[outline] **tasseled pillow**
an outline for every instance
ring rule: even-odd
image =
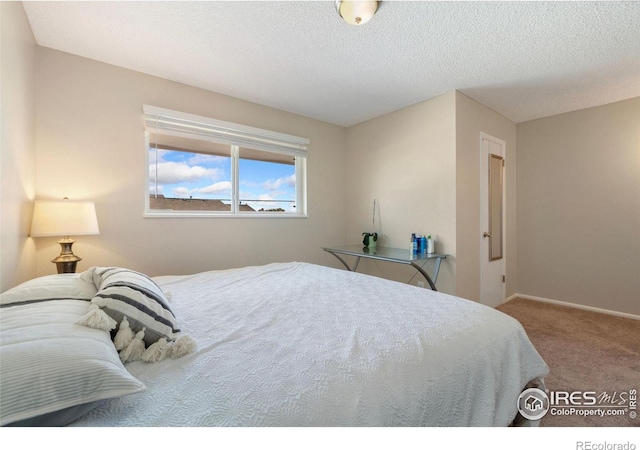
[[[134,338],[135,334],[131,329],[128,321],[126,315],[121,322],[118,331],[115,336],[113,341],[117,351],[123,350]]]
[[[145,350],[144,338],[145,328],[144,328],[138,332],[137,332],[134,338],[120,353],[120,358],[123,363],[131,362],[136,361],[141,359],[141,357]]]
[[[185,335],[172,342],[171,349],[171,357],[175,359],[175,358],[179,358],[193,352],[196,348],[196,344],[194,340],[188,336]]]
[[[165,338],[162,338],[157,341],[149,346],[144,352],[141,357],[142,361],[150,363],[157,362],[162,360],[167,357],[169,352],[170,348]]]
[[[97,291],[91,302],[104,309],[106,313],[118,322],[122,322],[123,316],[127,316],[130,326],[134,333],[145,327],[145,345],[149,346],[164,336],[168,341],[179,337],[180,327],[178,321],[169,305],[169,301],[163,291],[153,279],[144,274],[129,269],[117,267],[96,267],[89,270]]]
[[[182,336],[175,340],[169,342],[163,337],[145,349],[144,334],[147,328],[143,328],[139,333],[134,333],[129,326],[128,319],[124,317],[114,338],[114,344],[116,348],[120,353],[120,358],[123,363],[131,362],[139,360],[149,363],[159,362],[169,356],[174,359],[179,358],[193,352],[196,348],[196,343],[190,336]]]
[[[109,331],[113,330],[117,326],[117,322],[109,316],[101,309],[96,305],[91,303],[88,313],[79,320],[77,324],[85,326],[91,328]]]

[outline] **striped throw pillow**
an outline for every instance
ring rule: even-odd
[[[133,333],[145,328],[144,340],[147,347],[163,337],[169,341],[177,338],[180,331],[177,319],[169,306],[167,298],[160,287],[150,278],[144,274],[123,268],[115,267],[92,267],[88,272],[92,275],[94,283],[98,291],[91,302],[102,309],[119,324],[125,316]]]

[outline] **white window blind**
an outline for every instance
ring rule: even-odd
[[[187,138],[197,135],[199,139],[226,143],[232,145],[245,146],[265,151],[288,155],[296,157],[308,157],[309,140],[307,139],[252,127],[222,121],[152,106],[144,105],[145,130],[154,133]]]

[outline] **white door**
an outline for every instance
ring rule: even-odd
[[[505,188],[504,178],[505,168],[504,160],[505,152],[505,142],[481,132],[480,140],[481,160],[481,221],[482,227],[480,236],[481,244],[481,303],[493,307],[503,304],[505,297],[505,285],[504,281],[505,271]]]

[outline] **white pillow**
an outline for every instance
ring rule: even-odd
[[[79,274],[71,273],[73,274],[63,274],[44,276],[30,280],[2,293],[0,305],[17,304],[23,304],[36,302],[44,300],[69,299],[90,300],[95,296],[97,289],[93,282],[83,280]]]
[[[85,327],[76,323],[86,314],[89,302],[96,292],[95,285],[84,281],[76,274],[48,276],[31,280],[0,295],[0,377],[2,384],[2,394],[0,398],[0,426],[28,421],[30,425],[65,425],[66,423],[51,423],[51,412],[67,410],[61,415],[67,423],[78,417],[68,413],[74,407],[82,405],[77,411],[86,412],[89,403],[139,392],[145,389],[144,384],[132,376],[122,364],[113,344],[109,332]],[[38,423],[38,417],[48,417],[47,422]]]

